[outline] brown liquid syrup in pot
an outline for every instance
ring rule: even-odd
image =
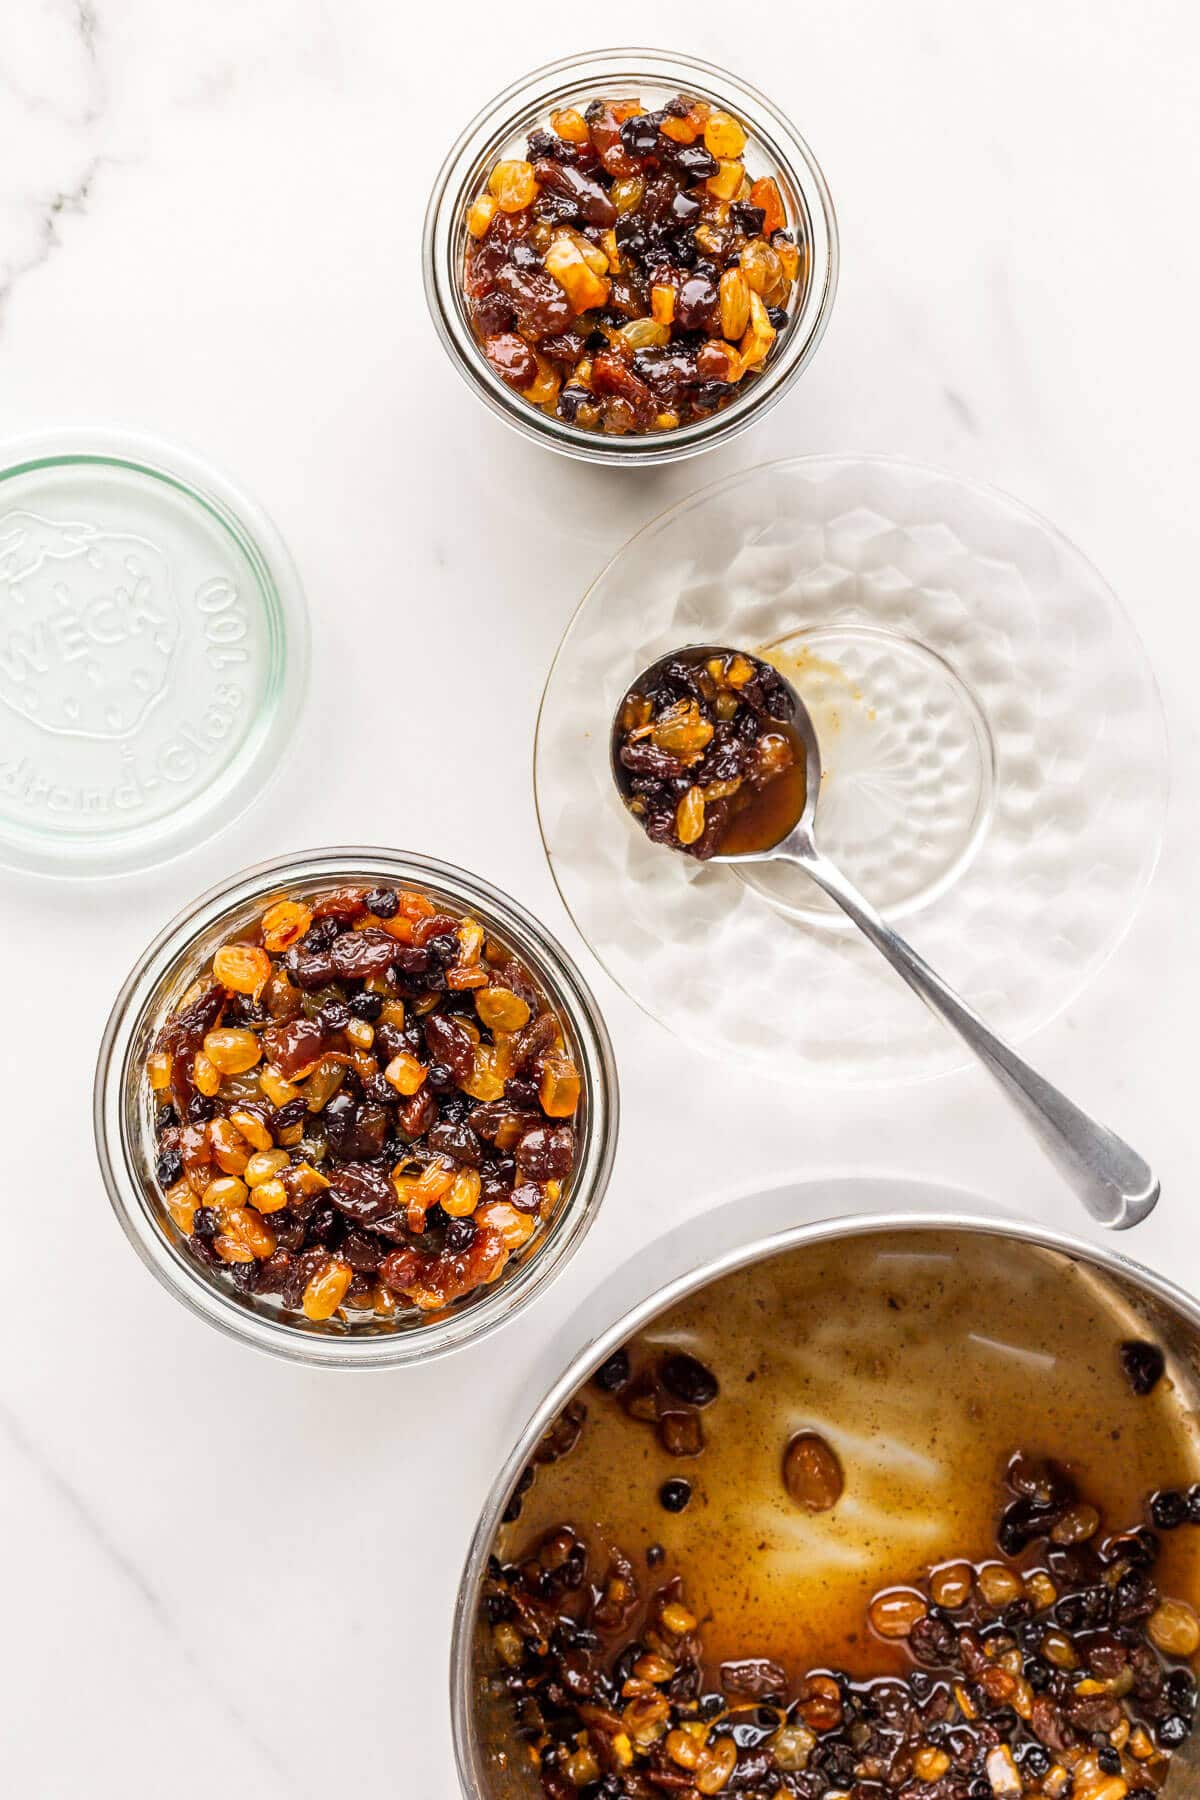
[[[1119,1346],[1146,1329],[1101,1276],[1053,1252],[987,1238],[941,1232],[871,1236],[793,1250],[727,1277],[677,1304],[628,1345],[635,1373],[668,1350],[687,1350],[717,1374],[721,1393],[702,1413],[706,1446],[697,1458],[670,1457],[650,1424],[630,1419],[617,1398],[586,1386],[587,1419],[578,1443],[560,1462],[539,1468],[516,1521],[502,1528],[496,1550],[504,1562],[521,1558],[547,1532],[566,1522],[587,1541],[597,1570],[614,1544],[633,1557],[644,1596],[678,1573],[699,1626],[710,1679],[722,1660],[764,1656],[781,1663],[793,1681],[813,1667],[838,1667],[861,1679],[908,1668],[904,1646],[876,1639],[864,1622],[872,1595],[949,1560],[994,1558],[1005,1467],[1017,1450],[1064,1463],[1111,1533],[1142,1522],[1150,1493],[1200,1480],[1197,1422],[1168,1374],[1148,1397],[1135,1397],[1120,1367]],[[840,1459],[846,1488],[834,1508],[813,1514],[790,1499],[781,1474],[788,1441],[804,1430],[819,1433]],[[1165,1535],[1156,1577],[1164,1593],[1195,1602],[1200,1591],[1200,1530],[1187,1528]],[[671,1514],[657,1499],[663,1482],[683,1477],[693,1496],[683,1513]],[[654,1544],[666,1555],[651,1569],[644,1554]],[[1036,1544],[1020,1561],[1038,1567]]]

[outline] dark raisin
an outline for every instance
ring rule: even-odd
[[[348,1003],[348,1009],[352,1017],[372,1023],[378,1019],[384,1004],[383,996],[377,994],[363,992],[352,997]]]
[[[310,955],[319,955],[330,947],[339,934],[338,921],[330,916],[315,921],[301,941],[301,948]]]
[[[603,1391],[609,1393],[617,1393],[629,1382],[631,1371],[629,1352],[623,1347],[613,1352],[600,1366],[595,1372],[592,1378],[594,1384]]]
[[[1173,1531],[1188,1521],[1188,1499],[1185,1493],[1174,1490],[1161,1490],[1152,1497],[1150,1507],[1151,1521],[1157,1530]]]
[[[715,1400],[719,1391],[718,1380],[707,1367],[696,1358],[684,1352],[676,1352],[664,1358],[659,1373],[663,1386],[678,1399],[692,1406],[703,1407]]]
[[[189,1120],[193,1123],[205,1123],[214,1117],[216,1110],[215,1102],[209,1097],[197,1093],[192,1096],[188,1104],[187,1113]]]
[[[351,1017],[349,1007],[343,1000],[326,1001],[319,1009],[316,1015],[316,1022],[325,1033],[332,1034],[344,1030]]]
[[[472,1220],[466,1217],[451,1218],[445,1230],[445,1247],[456,1254],[467,1249],[474,1243],[477,1233],[477,1228]]]
[[[165,1131],[179,1124],[178,1114],[173,1104],[165,1103],[156,1108],[155,1119],[155,1128],[156,1134],[161,1136]]]
[[[734,202],[730,210],[733,221],[747,237],[756,237],[761,235],[765,221],[765,210],[745,202]]]
[[[772,306],[766,309],[769,321],[777,333],[785,329],[790,321],[790,315],[784,307]]]
[[[623,146],[630,156],[641,159],[653,154],[659,143],[659,132],[658,121],[653,114],[645,113],[634,115],[622,121],[618,132]]]
[[[212,1239],[220,1232],[220,1215],[217,1209],[202,1206],[198,1208],[193,1218],[193,1235],[202,1239]]]
[[[675,165],[694,183],[707,180],[718,173],[717,159],[701,144],[677,146],[671,153],[671,158]]]
[[[1156,1734],[1157,1742],[1161,1748],[1175,1750],[1182,1746],[1190,1735],[1192,1727],[1191,1721],[1179,1714],[1170,1714],[1157,1724]]]
[[[170,1187],[183,1176],[183,1160],[178,1150],[171,1149],[161,1152],[156,1164],[156,1174],[159,1181],[164,1187]]]
[[[682,1479],[670,1479],[663,1483],[659,1490],[658,1498],[664,1509],[672,1513],[680,1513],[686,1508],[692,1497],[692,1488],[690,1483]]]
[[[1135,1395],[1143,1397],[1151,1393],[1161,1379],[1165,1371],[1165,1358],[1163,1352],[1155,1344],[1142,1340],[1132,1340],[1122,1344],[1120,1350],[1121,1365],[1130,1386]]]

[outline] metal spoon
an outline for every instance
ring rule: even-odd
[[[819,851],[814,837],[815,817],[821,782],[821,753],[812,721],[795,688],[772,666],[753,656],[724,646],[690,646],[652,663],[631,686],[629,692],[645,693],[668,662],[742,655],[782,683],[794,701],[794,715],[788,722],[803,748],[806,765],[806,789],[803,811],[790,830],[770,848],[712,857],[713,862],[786,862],[800,866],[839,905],[929,1008],[954,1030],[1025,1115],[1045,1149],[1092,1216],[1106,1227],[1122,1231],[1139,1223],[1152,1212],[1160,1197],[1160,1184],[1144,1160],[1111,1131],[1094,1121],[1035,1071],[998,1036],[884,920],[838,868]],[[629,778],[619,762],[622,711],[618,707],[611,732],[612,777],[625,800]]]

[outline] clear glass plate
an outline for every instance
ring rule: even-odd
[[[788,1077],[843,1084],[925,1078],[962,1064],[963,1050],[796,868],[746,872],[699,864],[651,845],[619,803],[608,772],[609,728],[613,710],[637,671],[677,645],[713,641],[762,650],[794,679],[814,717],[826,770],[816,818],[820,844],[1000,1032],[1020,1040],[1065,1007],[1108,958],[1128,927],[1158,858],[1167,794],[1167,740],[1155,682],[1133,627],[1095,568],[1048,523],[1003,494],[938,471],[887,459],[817,457],[759,467],[704,489],[648,525],[621,550],[586,595],[564,637],[543,694],[535,753],[535,795],[547,857],[565,903],[598,958],[635,1001],[692,1046]]]

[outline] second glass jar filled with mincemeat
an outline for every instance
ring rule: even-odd
[[[471,325],[491,369],[532,404],[574,426],[619,435],[668,431],[717,412],[762,370],[789,321],[788,300],[805,285],[806,250],[787,217],[779,185],[770,173],[752,179],[744,163],[747,134],[738,118],[681,94],[652,111],[635,98],[597,98],[585,107],[557,110],[528,139],[528,158],[497,161],[468,211],[464,285]]]

